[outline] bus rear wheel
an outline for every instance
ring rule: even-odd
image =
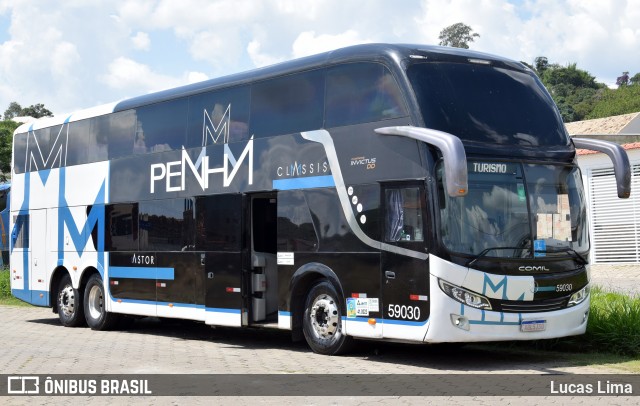
[[[342,354],[348,351],[352,345],[353,339],[345,335],[342,330],[341,309],[341,301],[333,285],[327,280],[322,280],[312,287],[307,296],[303,319],[303,333],[308,344],[314,352],[326,355],[337,355]]]
[[[86,285],[84,296],[84,310],[87,323],[92,330],[111,330],[116,326],[119,320],[119,315],[106,311],[106,298],[105,291],[102,279],[99,274],[94,274],[89,279]]]
[[[78,327],[84,325],[85,322],[82,301],[82,296],[79,290],[75,289],[72,284],[71,277],[67,274],[65,274],[60,281],[57,292],[57,310],[61,324],[66,327]]]

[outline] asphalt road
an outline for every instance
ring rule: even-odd
[[[347,356],[330,357],[313,354],[305,344],[291,342],[288,332],[275,330],[251,330],[211,327],[197,323],[159,320],[151,318],[139,320],[127,331],[98,332],[85,328],[63,328],[49,308],[0,306],[0,337],[6,349],[0,353],[0,369],[3,374],[119,374],[133,377],[144,374],[457,374],[602,374],[620,372],[599,366],[574,366],[560,359],[550,359],[541,353],[517,356],[502,353],[499,348],[490,349],[474,346],[451,350],[430,346],[360,341],[354,352]],[[424,404],[424,398],[402,396],[367,398],[353,397],[335,397],[335,390],[328,386],[326,396],[305,397],[183,398],[160,397],[132,398],[125,403],[160,404],[210,404],[214,402],[244,404],[359,404],[374,401],[398,404]],[[59,404],[69,401],[77,402],[79,398],[57,397],[12,397],[2,404]],[[439,404],[463,404],[477,400],[490,404],[498,404],[507,398],[445,397],[436,398]],[[563,404],[572,403],[571,398],[561,397],[536,398],[519,398],[518,404],[545,402]],[[126,397],[86,397],[83,404],[122,404]],[[613,403],[634,404],[637,399],[620,397]],[[597,398],[586,398],[575,404],[597,404]]]

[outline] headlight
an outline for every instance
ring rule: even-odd
[[[588,298],[590,290],[589,285],[587,285],[579,291],[571,295],[571,296],[568,303],[568,307],[574,306],[579,304],[583,302]]]
[[[491,305],[488,299],[481,295],[472,292],[439,279],[439,285],[443,292],[455,300],[471,307],[486,310],[491,310]]]

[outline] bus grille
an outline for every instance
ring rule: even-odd
[[[566,308],[568,301],[568,297],[541,300],[531,301],[499,301],[500,310],[504,312],[524,313],[543,312],[558,310]],[[499,310],[498,308],[493,310]]]

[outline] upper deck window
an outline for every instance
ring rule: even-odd
[[[351,63],[337,66],[329,69],[327,75],[326,126],[328,128],[400,117],[407,115],[401,91],[390,72],[382,64],[372,63]]]
[[[406,72],[414,88],[426,127],[450,133],[466,141],[505,145],[514,145],[534,147],[541,146],[569,146],[569,140],[563,128],[563,124],[549,95],[534,75],[521,71],[487,65],[456,63],[421,63],[410,66]]]
[[[256,83],[252,86],[251,104],[250,133],[258,137],[267,137],[275,135],[288,134],[302,131],[318,129],[322,127],[324,99],[324,71],[316,70],[276,78]]]

